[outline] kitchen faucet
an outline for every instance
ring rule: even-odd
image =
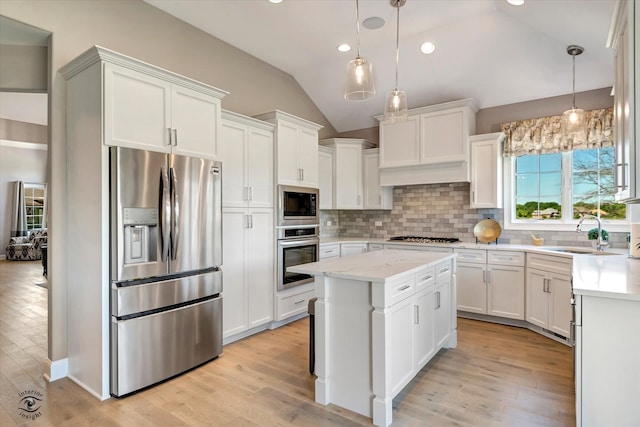
[[[596,243],[596,251],[603,251],[603,247],[608,246],[608,242],[602,242],[602,226],[600,218],[596,216],[588,214],[584,214],[581,218],[576,228],[576,232],[581,232],[581,225],[585,219],[595,219],[598,224],[598,231]]]

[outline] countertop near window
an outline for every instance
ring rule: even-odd
[[[453,244],[422,244],[407,242],[390,242],[385,239],[351,238],[330,238],[321,240],[321,245],[335,243],[375,243],[380,244],[393,243],[393,245],[443,247],[454,249],[478,249],[516,251],[522,251],[556,256],[573,258],[573,289],[576,294],[621,299],[640,301],[640,260],[627,257],[628,251],[623,249],[607,249],[608,252],[617,252],[618,256],[611,255],[605,256],[571,254],[554,251],[552,247],[525,245],[499,244],[479,244],[462,242]]]
[[[640,259],[634,259],[623,256],[576,256],[573,261],[573,283],[574,293],[581,295],[638,301],[640,301]]]
[[[344,279],[371,282],[384,282],[400,275],[416,272],[426,266],[455,256],[455,254],[447,254],[431,252],[384,249],[379,251],[375,251],[362,254],[339,258],[332,258],[315,262],[288,267],[288,271],[313,275],[318,275]]]

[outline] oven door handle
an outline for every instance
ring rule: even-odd
[[[278,244],[283,247],[297,246],[304,245],[315,244],[319,244],[319,239],[306,239],[302,240],[298,239],[291,239],[287,240],[283,239],[278,241]]]

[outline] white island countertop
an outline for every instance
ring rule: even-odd
[[[331,258],[312,263],[302,264],[287,268],[288,271],[305,274],[371,282],[384,282],[397,276],[417,271],[424,266],[455,256],[455,254],[402,250],[386,249],[347,257],[337,258]]]
[[[640,259],[632,259],[625,256],[586,256],[582,255],[573,257],[573,287],[574,293],[581,295],[594,296],[628,300],[640,301]]]

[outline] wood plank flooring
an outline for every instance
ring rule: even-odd
[[[313,379],[308,372],[308,318],[272,331],[267,331],[226,346],[220,358],[174,379],[124,399],[110,399],[102,403],[67,378],[48,384],[42,377],[46,364],[46,342],[47,290],[33,284],[43,281],[40,262],[0,261],[0,425],[75,426],[370,426],[370,419],[332,405],[322,406],[314,402]],[[575,426],[575,417],[571,351],[568,347],[523,329],[459,318],[458,326],[459,340],[457,349],[441,351],[394,401],[393,426]],[[35,421],[28,421],[21,417],[19,392],[34,390],[43,394],[42,406]]]

